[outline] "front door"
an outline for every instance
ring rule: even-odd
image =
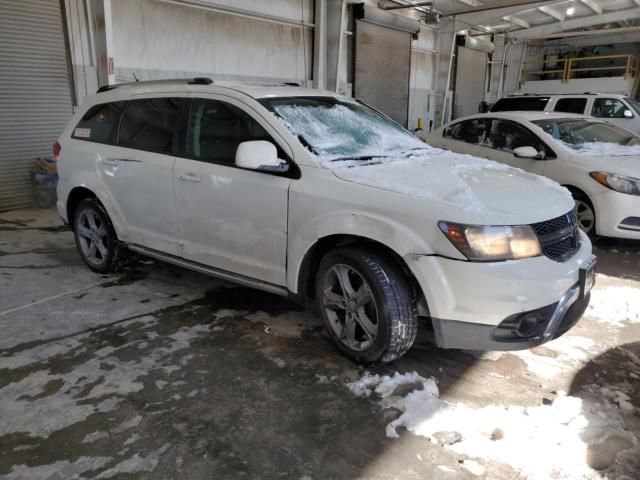
[[[531,173],[542,175],[544,170],[545,163],[542,158],[548,156],[548,147],[534,134],[529,130],[515,122],[501,119],[493,119],[491,122],[491,127],[486,146],[480,147],[483,149],[490,149],[492,153],[481,156],[522,169]],[[519,158],[512,153],[517,147],[534,147],[541,155],[540,159],[524,158]]]
[[[193,98],[188,118],[184,154],[174,162],[174,190],[181,240],[181,256],[189,260],[277,285],[285,285],[287,237],[287,211],[289,186],[292,179],[274,174],[240,169],[235,166],[235,153],[240,143],[252,140],[268,140],[276,145],[281,156],[288,156],[274,139],[278,135],[247,106],[231,98],[210,96],[206,98]]]
[[[591,111],[592,116],[605,120],[621,127],[633,133],[640,134],[640,118],[636,112],[622,101],[615,98],[607,98],[602,97],[594,99]]]

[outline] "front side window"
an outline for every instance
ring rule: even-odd
[[[92,141],[100,143],[108,143],[111,141],[112,133],[118,123],[122,111],[125,105],[124,101],[95,105],[87,110],[72,133],[72,138]]]
[[[244,111],[230,104],[218,101],[205,99],[193,99],[188,124],[186,148],[187,157],[218,163],[235,164],[235,155],[240,143],[248,141],[262,140],[270,142],[277,146],[267,131],[254,119]],[[279,157],[284,158],[280,150]]]
[[[488,145],[489,133],[491,129],[491,119],[482,118],[480,119],[473,119],[460,122],[450,126],[445,129],[443,136],[475,145]]]
[[[378,157],[397,156],[412,150],[428,148],[425,144],[399,125],[366,105],[347,99],[329,96],[325,97],[300,97],[262,98],[261,103],[277,117],[300,141],[325,164],[336,161],[365,161]]]
[[[585,112],[586,102],[587,102],[586,98],[562,98],[557,101],[555,106],[554,111],[558,112],[569,113],[582,114]]]
[[[181,98],[153,98],[147,99],[133,100],[129,102],[122,119],[118,136],[118,145],[148,151],[168,154],[172,152],[174,133],[180,109],[185,99]]]
[[[571,119],[546,119],[532,122],[566,147],[578,151],[587,151],[594,155],[620,155],[626,152],[631,155],[638,154],[640,143],[640,138],[625,130],[612,124],[591,119]]]
[[[612,98],[596,98],[594,102],[592,109],[591,115],[598,118],[625,118],[624,113],[628,109],[622,101]]]
[[[533,147],[546,158],[555,158],[555,154],[531,131],[515,122],[499,119],[495,119],[492,124],[490,135],[491,148],[495,149],[510,152],[520,147]]]

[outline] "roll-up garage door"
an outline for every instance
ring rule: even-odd
[[[59,0],[0,0],[0,211],[30,206],[32,202],[32,191],[30,171],[37,157],[51,156],[51,147],[64,128],[72,113],[72,106],[60,4]]]
[[[479,104],[484,100],[485,90],[485,78],[488,59],[488,54],[482,51],[460,46],[457,51],[457,65],[455,86],[454,107],[454,118],[457,118],[478,113]]]
[[[356,26],[354,88],[354,96],[384,113],[402,125],[407,126],[408,120],[410,68],[411,54],[411,33],[378,25],[361,20],[356,20]]]

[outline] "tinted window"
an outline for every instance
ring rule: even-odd
[[[514,122],[504,120],[494,119],[492,125],[490,135],[490,139],[491,147],[495,149],[510,152],[517,148],[522,147],[529,146],[544,154],[544,158],[555,158],[555,154],[551,151],[543,141],[528,129]]]
[[[234,164],[236,151],[241,142],[256,140],[265,140],[274,143],[267,131],[249,115],[240,109],[232,105],[217,101],[201,99],[194,99],[189,117],[186,147],[186,152],[188,157],[222,163]],[[279,151],[280,158],[284,158],[283,154]]]
[[[481,119],[473,119],[460,122],[450,126],[445,129],[443,136],[473,144],[486,145],[488,142],[488,133],[490,130],[490,124],[491,120],[483,118]]]
[[[160,153],[171,153],[173,141],[174,131],[180,108],[185,99],[181,98],[155,98],[149,99],[133,100],[129,102],[122,119],[118,137],[118,145]]]
[[[611,98],[596,98],[592,108],[592,115],[599,118],[624,118],[624,112],[629,109],[619,100]]]
[[[508,97],[501,99],[495,103],[491,109],[492,112],[509,111],[544,111],[545,108],[549,100],[549,97]]]
[[[124,101],[116,102],[96,105],[90,108],[84,115],[72,133],[73,138],[93,141],[103,143],[109,143],[111,139],[111,135],[118,122],[125,103]]]
[[[568,113],[582,114],[585,112],[586,102],[587,102],[586,98],[560,98],[557,102],[553,111]]]

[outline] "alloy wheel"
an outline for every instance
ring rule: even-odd
[[[107,236],[106,226],[98,214],[94,210],[86,209],[81,212],[78,218],[77,229],[80,247],[86,259],[95,265],[99,265],[105,262],[108,256],[109,251],[106,240]]]
[[[582,200],[576,199],[575,202],[575,209],[578,221],[579,226],[585,233],[589,233],[593,229],[595,222],[595,213],[592,207],[588,204]]]
[[[377,337],[378,331],[378,313],[374,298],[370,287],[361,274],[350,266],[343,264],[337,264],[327,271],[324,281],[322,292],[321,306],[325,311],[330,327],[340,342],[350,349],[356,351],[365,351],[373,345]]]

